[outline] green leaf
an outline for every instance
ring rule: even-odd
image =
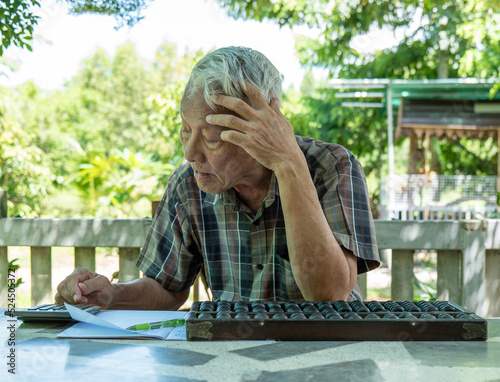
[[[489,96],[490,99],[493,99],[495,95],[498,91],[500,88],[500,81],[499,81],[490,89]],[[500,73],[499,74],[500,76]]]

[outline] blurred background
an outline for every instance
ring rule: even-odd
[[[419,220],[497,217],[499,137],[500,0],[426,1],[361,0],[357,1],[293,0],[154,0],[119,0],[103,1],[71,0],[0,1],[0,186],[7,198],[8,217],[129,218],[151,217],[151,202],[160,199],[170,174],[183,158],[177,135],[180,124],[178,107],[182,91],[193,64],[208,51],[228,45],[244,45],[263,52],[283,75],[284,100],[281,108],[298,134],[344,145],[360,159],[366,173],[374,218]],[[431,252],[417,252],[415,289],[421,298],[435,298],[435,256]],[[29,306],[29,248],[9,249],[9,259],[20,266],[22,297]],[[383,256],[384,265],[368,284],[369,297],[389,298],[390,258]],[[71,249],[53,248],[54,284],[73,269]],[[96,267],[110,278],[118,269],[118,257],[114,249],[99,248]],[[451,215],[456,211],[469,215]]]

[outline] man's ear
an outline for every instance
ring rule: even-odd
[[[280,108],[281,103],[279,99],[278,98],[274,98],[269,102],[269,106],[274,110],[279,110]]]

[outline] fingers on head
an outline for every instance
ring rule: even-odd
[[[252,103],[253,106],[259,108],[263,106],[267,105],[267,103],[264,97],[259,89],[248,81],[245,81],[246,85],[246,89],[244,89],[245,94],[246,94]]]

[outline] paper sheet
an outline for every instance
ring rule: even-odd
[[[169,327],[139,331],[129,331],[124,329],[132,325],[149,322],[154,322],[175,319],[186,318],[189,312],[169,311],[149,311],[127,310],[106,311],[100,312],[94,315],[68,304],[65,304],[68,311],[73,319],[79,321],[78,323],[60,333],[57,337],[66,338],[156,338],[166,340],[186,340],[185,325],[173,328]]]

